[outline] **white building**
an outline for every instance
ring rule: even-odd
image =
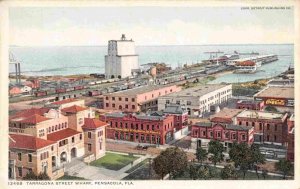
[[[168,95],[162,96],[158,98],[158,110],[162,110],[166,108],[166,104],[174,103],[182,105],[185,105],[188,111],[188,115],[194,117],[198,117],[202,116],[206,112],[211,112],[215,111],[215,107],[219,105],[228,101],[232,96],[232,84],[227,85],[213,84],[211,85],[203,85],[187,89],[174,93]]]
[[[135,51],[135,45],[133,40],[126,40],[124,33],[121,38],[121,40],[110,40],[108,43],[108,55],[105,56],[105,72],[106,78],[110,79],[111,78],[122,78],[129,77],[133,75],[132,70],[137,70],[139,69],[138,56]]]

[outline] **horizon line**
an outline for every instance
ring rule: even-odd
[[[164,46],[211,46],[215,45],[222,46],[226,46],[243,45],[294,45],[294,43],[243,43],[227,44],[221,43],[223,44],[189,44],[185,45],[177,44],[178,45],[174,44],[166,45],[165,44],[159,45],[136,45],[136,47],[147,47]],[[103,47],[108,45],[31,45],[33,46],[27,45],[8,45],[8,47]]]

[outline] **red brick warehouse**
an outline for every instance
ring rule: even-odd
[[[169,115],[165,116],[158,116],[138,115],[119,113],[114,113],[110,114],[107,114],[99,118],[103,121],[105,121],[110,124],[107,128],[107,138],[117,140],[122,140],[136,142],[140,143],[159,144],[163,145],[169,142],[169,141],[173,140],[174,124],[173,122],[174,120],[173,116]]]

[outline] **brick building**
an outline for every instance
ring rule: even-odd
[[[248,100],[239,100],[238,102],[237,100],[236,107],[238,109],[242,109],[255,110],[262,111],[264,107],[264,101],[260,101]]]
[[[219,112],[210,116],[210,121],[216,123],[235,124],[234,125],[238,124],[237,123],[236,120],[236,116],[244,110],[239,109],[235,109],[225,108]]]
[[[250,126],[244,126],[228,124],[217,123],[205,122],[199,122],[192,125],[191,135],[194,148],[196,146],[200,147],[201,146],[206,148],[210,140],[217,140],[221,141],[224,145],[224,147],[231,147],[232,143],[236,142],[239,143],[244,142],[248,144],[252,144],[254,140],[253,133],[254,135],[254,128]]]
[[[187,126],[188,122],[188,114],[187,110],[183,106],[175,104],[168,104],[165,109],[160,111],[156,111],[150,114],[153,116],[156,116],[171,115],[174,117],[174,121],[173,122],[175,130],[180,130]]]
[[[291,161],[294,161],[295,146],[295,142],[294,140],[295,136],[293,135],[295,135],[294,120],[294,115],[290,115],[292,116],[288,119],[287,123],[288,127],[287,145],[287,159]]]
[[[255,142],[260,143],[265,143],[269,144],[282,145],[286,142],[287,132],[287,113],[275,113],[256,111],[250,110],[246,110],[237,115],[237,121],[238,125],[251,126],[255,127],[254,128],[255,134]]]
[[[175,85],[166,85],[162,86],[154,85],[148,85],[150,86],[145,86],[118,92],[107,94],[104,95],[104,109],[109,110],[121,110],[124,112],[137,112],[141,111],[144,112],[150,110],[154,111],[157,110],[157,99],[159,96],[163,96],[168,94],[177,92],[181,90],[181,87],[179,87]]]
[[[107,138],[117,140],[122,140],[135,142],[139,143],[160,144],[165,144],[173,139],[174,125],[173,123],[174,117],[170,115],[166,116],[156,116],[142,115],[138,115],[119,113],[114,113],[110,114],[106,114],[99,119],[108,123],[109,125],[107,128]]]
[[[106,123],[103,123],[98,120],[95,121],[95,125],[92,124],[94,118],[86,116],[90,116],[94,114],[89,114],[90,110],[83,106],[74,105],[68,101],[63,101],[67,103],[60,102],[58,107],[54,108],[47,107],[41,108],[34,108],[22,111],[10,116],[9,123],[10,144],[9,151],[10,155],[9,162],[9,179],[22,179],[29,171],[33,171],[37,175],[42,172],[45,172],[52,179],[56,179],[64,175],[64,171],[63,168],[64,164],[69,163],[73,158],[89,156],[93,155],[95,159],[102,156],[105,150],[105,130]],[[85,143],[89,143],[91,147],[96,146],[99,150],[96,149],[89,152],[85,151]],[[84,136],[89,136],[91,132],[96,133],[97,137],[87,138]],[[98,146],[100,139],[101,141],[101,147]]]

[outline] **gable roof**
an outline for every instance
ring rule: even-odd
[[[75,130],[69,128],[65,128],[67,129],[64,129],[60,131],[55,132],[47,135],[47,139],[53,141],[58,141],[69,137],[77,134],[82,133]]]
[[[87,108],[75,105],[68,107],[60,110],[67,113],[76,113],[82,111],[87,110]]]
[[[24,149],[32,150],[36,150],[50,145],[54,144],[55,142],[31,136],[27,135],[15,134],[11,134],[8,136],[10,136],[12,140],[9,141],[9,148]]]
[[[11,118],[22,117],[29,117],[36,114],[42,116],[50,110],[50,108],[43,107],[41,108],[34,108],[23,110],[11,116],[10,115],[10,120]]]
[[[33,114],[35,115],[32,115],[28,117],[20,117],[12,118],[11,121],[20,122],[20,123],[35,124],[45,121],[50,120],[50,118],[47,118],[43,116],[37,114]]]
[[[108,123],[98,120],[100,119],[90,118],[85,118],[84,121],[85,122],[83,126],[81,127],[84,129],[96,129],[100,127],[108,125]]]
[[[184,110],[186,109],[183,109],[181,105],[175,104],[169,104],[164,110],[163,112],[165,113],[176,114],[182,114],[187,111]]]
[[[66,99],[59,101],[54,102],[51,104],[58,105],[64,104],[77,101],[79,100],[72,98],[68,98],[70,99]]]

